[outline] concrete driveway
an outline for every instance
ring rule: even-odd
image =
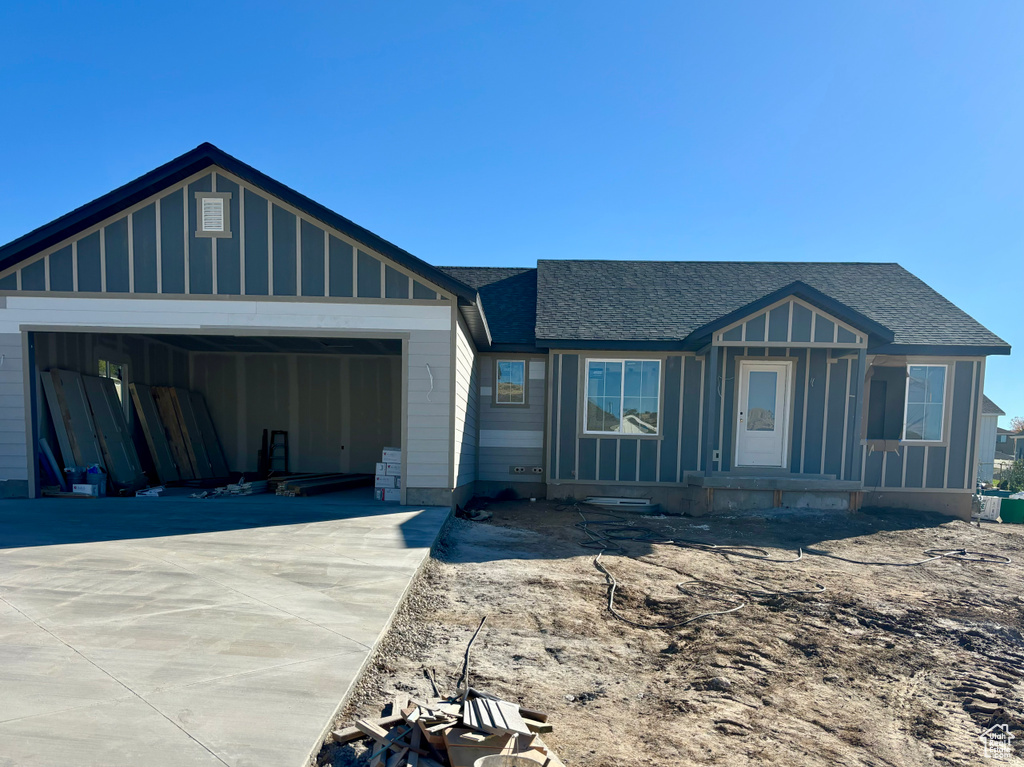
[[[400,507],[375,503],[365,490],[306,499],[269,496],[212,500],[162,499],[0,501],[0,767],[137,767],[142,764],[178,767],[233,765],[240,767],[300,767],[319,746],[319,739],[383,632],[448,516],[448,509]]]

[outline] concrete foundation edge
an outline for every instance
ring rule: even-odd
[[[960,492],[877,492],[865,491],[863,507],[933,512],[969,521],[971,517],[972,493],[968,491]]]

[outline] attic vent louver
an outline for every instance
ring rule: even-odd
[[[202,229],[207,232],[224,232],[224,201],[220,198],[202,198]]]
[[[219,192],[196,192],[196,237],[231,237],[230,224],[230,207],[231,193]]]

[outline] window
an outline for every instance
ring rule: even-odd
[[[230,205],[231,193],[215,192],[195,192],[196,206],[196,237],[231,237],[230,224]]]
[[[866,407],[867,415],[866,438],[876,440],[901,440],[904,431],[905,401],[907,385],[907,366],[872,366],[866,391],[867,401]]]
[[[127,364],[114,362],[108,360],[100,359],[98,365],[98,369],[99,377],[112,379],[117,394],[125,414],[126,419],[130,419],[131,412],[130,401],[127,395]]]
[[[906,392],[906,404],[904,424],[904,440],[936,441],[942,441],[946,369],[946,365],[909,365]]]
[[[497,360],[496,367],[495,404],[500,405],[523,405],[527,404],[526,395],[526,360]]]
[[[587,360],[585,433],[612,434],[655,435],[659,434],[660,360]]]

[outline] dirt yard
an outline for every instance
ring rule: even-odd
[[[488,505],[493,517],[485,522],[454,520],[341,719],[375,715],[396,691],[425,697],[431,694],[430,669],[442,694],[454,693],[466,645],[482,615],[488,620],[473,649],[472,686],[549,713],[556,732],[544,738],[569,767],[629,767],[643,765],[977,765],[997,762],[984,758],[979,734],[993,725],[1007,723],[1016,737],[1015,760],[1024,756],[1024,533],[1021,526],[987,524],[983,529],[931,515],[783,510],[702,518],[620,515],[633,530],[615,535],[762,547],[775,559],[792,560],[804,548],[800,561],[772,562],[692,548],[619,540],[600,560],[619,583],[614,604],[624,617],[643,624],[666,624],[747,602],[745,608],[671,629],[642,629],[616,619],[608,610],[608,585],[593,561],[598,550],[579,545],[592,540],[577,522],[616,519],[591,509],[517,501]],[[925,549],[960,549],[1008,556],[1011,565],[941,559],[911,568],[857,564],[811,554],[824,551],[859,561],[914,562],[926,558]],[[362,745],[325,746],[317,763],[334,767],[364,764]],[[818,591],[825,592],[767,596],[760,592]],[[587,531],[599,538],[607,525],[591,525]]]

